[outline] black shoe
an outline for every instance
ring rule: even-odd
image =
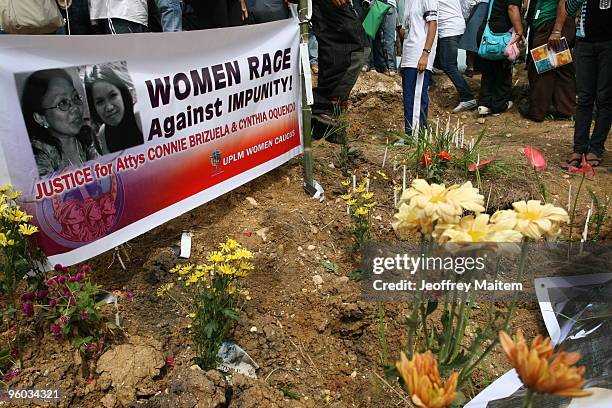
[[[345,143],[346,133],[346,129],[342,127],[339,120],[327,114],[321,113],[323,114],[313,114],[311,122],[312,128],[312,139],[317,140],[324,139],[330,143],[339,144]]]

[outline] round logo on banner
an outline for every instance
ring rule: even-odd
[[[124,202],[124,188],[119,175],[114,174],[106,178],[43,201],[37,204],[36,211],[42,230],[53,240],[59,244],[69,248],[76,248],[100,238],[112,232],[120,220]]]

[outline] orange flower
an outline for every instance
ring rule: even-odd
[[[449,153],[444,150],[441,150],[437,155],[436,157],[445,161],[450,161],[451,159],[451,157]]]
[[[572,367],[581,357],[579,353],[570,353],[564,352],[554,353],[553,347],[550,342],[550,338],[545,338],[539,335],[528,345],[520,329],[517,332],[515,342],[505,331],[500,331],[499,336],[501,344],[512,365],[516,370],[522,382],[531,390],[536,393],[549,394],[566,397],[583,397],[591,395],[590,391],[581,390],[586,382],[583,377],[586,367]]]
[[[433,153],[429,151],[427,152],[425,152],[421,158],[421,164],[424,166],[422,167],[427,167],[431,166],[432,162],[432,157]]]
[[[404,382],[412,401],[417,407],[424,408],[447,408],[452,404],[456,397],[456,390],[458,377],[458,373],[453,373],[446,382],[442,382],[438,369],[437,363],[430,350],[423,354],[415,353],[413,360],[408,360],[405,354],[402,351],[400,360],[395,364]]]

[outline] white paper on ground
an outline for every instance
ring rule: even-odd
[[[612,390],[602,388],[595,387],[587,389],[594,394],[588,397],[578,398],[573,399],[570,404],[567,408],[610,408],[612,399]]]
[[[221,361],[216,368],[225,373],[233,373],[231,372],[239,373],[252,378],[257,378],[256,371],[259,367],[257,363],[238,345],[230,341],[224,341],[219,349],[218,356]]]
[[[189,258],[191,254],[192,238],[192,233],[190,232],[183,232],[181,239],[180,252],[179,257],[184,258]]]
[[[486,408],[488,403],[488,402],[508,397],[515,393],[522,385],[522,383],[514,369],[504,374],[487,387],[473,399],[464,406],[464,408]]]

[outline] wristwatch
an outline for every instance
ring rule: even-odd
[[[431,54],[431,49],[423,49],[423,51],[429,53],[427,54]]]

